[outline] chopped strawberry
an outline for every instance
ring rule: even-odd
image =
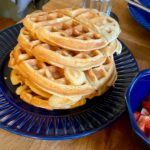
[[[145,130],[145,126],[147,123],[148,121],[149,123],[150,117],[148,116],[141,115],[137,122],[138,125],[140,129],[144,132]]]
[[[142,131],[143,131],[145,135],[146,135],[149,140],[150,140],[150,93],[147,98],[142,103],[143,108],[142,108],[141,112],[134,112],[134,116],[136,120],[138,126],[141,130]]]
[[[134,112],[134,117],[136,121],[139,119],[141,114],[138,112]]]
[[[145,108],[142,108],[141,113],[143,115],[150,115],[149,111]]]
[[[150,101],[143,101],[142,106],[143,104],[143,107],[147,109],[149,112],[150,110]]]
[[[150,137],[150,117],[149,120],[146,122],[145,127],[145,131],[144,132],[147,137]]]

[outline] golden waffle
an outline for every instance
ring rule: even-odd
[[[33,92],[46,99],[47,97],[48,99],[51,95],[52,97],[52,95],[43,91],[39,88],[36,86],[31,82],[27,79],[26,79],[19,75],[21,74],[17,73],[17,71],[13,70],[11,72],[10,78],[13,85],[18,85],[19,84],[23,85],[24,84],[30,88]],[[20,95],[18,91],[16,92],[19,96]]]
[[[47,63],[55,65],[62,68],[69,67],[77,68],[81,70],[87,70],[93,67],[96,67],[100,65],[104,62],[106,58],[101,51],[97,50],[95,50],[87,52],[81,52],[77,51],[77,52],[64,49],[57,46],[54,46],[42,43],[38,40],[32,37],[29,33],[24,27],[23,29],[21,29],[18,39],[18,41],[20,45],[29,55],[33,55],[34,56],[38,59]]]
[[[22,75],[26,80],[26,78],[35,85],[44,91],[48,93],[53,94],[60,96],[80,96],[87,95],[93,92],[94,89],[93,89],[91,85],[90,86],[91,82],[93,79],[92,80],[89,74],[85,75],[84,72],[76,69],[70,68],[61,69],[61,68],[55,66],[49,65],[43,62],[37,60],[31,56],[31,58],[26,56],[27,57],[23,57],[23,56],[28,54],[22,53],[23,51],[18,45],[15,49],[11,55],[11,58],[10,63],[16,56],[14,64],[9,63],[9,66],[18,71],[20,75]],[[109,60],[108,57],[104,64],[100,66],[101,67],[108,66],[109,71],[110,69],[111,71],[113,67],[113,63],[110,58]],[[99,74],[104,74],[103,72],[99,72]],[[107,75],[106,71],[105,70],[105,75]],[[100,67],[98,67],[97,67],[93,69],[96,69]],[[96,90],[98,86],[95,86]],[[86,78],[87,75],[88,82]],[[106,63],[107,61],[107,65],[105,65]],[[92,68],[90,71],[93,70]],[[14,54],[18,53],[17,54],[17,55]],[[18,51],[20,52],[15,52]]]
[[[32,51],[31,53],[33,47],[40,44],[42,42],[40,41],[36,38],[33,37],[26,28],[22,28],[20,31],[20,33],[18,37],[18,40],[19,44],[22,48],[26,50],[29,55],[32,55]]]
[[[88,26],[84,25],[77,21],[73,19],[68,20],[63,22],[59,22],[54,24],[39,27],[37,31],[36,29],[36,34],[38,38],[39,39],[44,42],[48,44],[54,44],[64,48],[73,50],[78,51],[88,51],[105,47],[108,43],[105,39],[104,37],[90,29]]]
[[[16,70],[12,70],[11,73],[10,78],[13,85],[16,85],[20,84],[22,85],[20,86],[25,85],[31,89],[31,91],[44,99],[49,99],[53,96],[54,97],[53,95],[44,91],[33,83],[34,82],[29,81],[27,78],[23,78]],[[82,96],[61,96],[63,95],[59,96],[55,95],[55,97],[60,97],[60,98],[65,100],[68,99],[69,101],[73,101],[69,103],[74,103],[82,99]],[[18,88],[16,91],[16,92],[19,96],[20,94],[20,88],[22,89],[22,87]]]
[[[82,52],[66,50],[66,49],[58,47],[59,46],[53,46],[46,44],[42,43],[38,40],[32,37],[28,31],[24,28],[22,29],[21,30],[18,39],[18,41],[21,46],[28,54],[33,55],[40,60],[57,66],[62,68],[69,67],[77,68],[81,70],[87,70],[94,67],[100,66],[106,59],[106,57],[111,56],[116,52],[119,54],[120,53],[122,48],[120,42],[117,40],[115,40],[107,45],[107,46],[99,50],[95,50],[87,52]]]
[[[40,62],[35,59],[30,59],[21,62],[17,65],[17,69],[21,75],[25,78],[27,78],[31,81],[36,85],[45,91],[49,93],[60,95],[76,96],[79,95],[85,95],[92,92],[93,90],[90,84],[85,80],[84,75],[82,76],[82,73],[80,74],[81,71],[77,70],[76,69],[74,73],[77,76],[71,75],[75,77],[74,78],[75,82],[78,78],[82,80],[82,81],[80,85],[74,85],[68,81],[65,77],[66,77],[64,74],[64,70],[60,68],[55,66],[47,65],[46,63]],[[82,79],[79,77],[84,77]]]
[[[67,16],[69,16],[73,18],[85,12],[89,11],[89,9],[83,8],[68,8],[64,9],[59,9],[58,12],[59,12],[66,15]]]
[[[115,40],[110,43],[105,47],[99,50],[104,54],[104,56],[110,57],[108,56],[113,56],[114,53],[119,54],[120,54],[122,50],[122,46],[120,42],[117,40]]]
[[[39,96],[35,94],[26,86],[22,86],[20,87],[19,87],[22,92],[20,94],[20,98],[26,102],[34,106],[50,110],[57,109],[70,109],[84,105],[86,102],[86,100],[84,99],[77,102],[73,102],[67,99],[63,99],[60,97],[56,98],[58,97],[53,97],[49,100],[50,99],[44,99],[44,98]]]
[[[39,40],[37,38],[33,38],[29,31],[25,28],[22,28],[20,31],[20,33],[18,37],[18,41],[20,46],[25,50],[26,50],[28,54],[30,54],[34,55],[34,53],[32,53],[32,49],[36,46],[41,46],[43,43]],[[111,56],[116,52],[118,54],[120,54],[122,49],[122,45],[121,44],[118,40],[114,40],[105,47],[100,49],[99,51],[103,53],[106,56]],[[68,50],[69,52],[69,49],[66,50],[66,49],[61,48],[63,50],[61,51],[65,51],[65,53],[67,53]],[[55,47],[56,50],[57,48],[58,47],[58,49],[60,49],[60,47],[51,45],[49,46],[54,47]],[[91,57],[90,53],[91,51],[88,52],[84,54],[89,54],[89,56],[87,56],[88,59],[90,55]],[[75,52],[77,55],[80,54],[80,52],[75,51],[77,52]],[[71,54],[67,54],[65,55],[67,56]],[[96,51],[94,50],[93,50],[92,53]],[[91,62],[94,61],[92,58]],[[73,51],[69,53],[74,53]],[[83,53],[82,51],[81,54],[82,53]]]
[[[43,26],[56,23],[58,22],[62,22],[70,19],[70,17],[66,16],[63,14],[56,11],[51,12],[47,13],[49,12],[38,11],[38,12],[33,13],[26,16],[23,21],[24,26],[30,31],[33,37],[37,36],[35,35],[35,31],[39,26]]]
[[[89,52],[81,52],[69,51],[62,48],[56,47],[51,46],[47,44],[41,44],[33,48],[33,55],[38,59],[42,61],[46,62],[50,64],[52,64],[61,68],[72,67],[76,69],[83,70],[87,70],[91,68],[96,67],[101,65],[105,62],[106,58],[102,53],[102,52],[98,50],[94,50]]]
[[[16,92],[22,100],[34,106],[50,110],[57,109],[68,109],[81,106],[86,103],[86,99],[101,95],[105,92],[113,85],[117,78],[117,74],[113,56],[114,53],[120,54],[122,49],[121,43],[117,40],[120,30],[118,23],[113,19],[103,13],[99,13],[96,9],[85,9],[81,8],[79,9],[64,9],[47,12],[39,11],[25,17],[23,22],[25,27],[21,29],[18,39],[18,43],[10,55],[9,67],[13,69],[10,76],[13,85],[19,85]]]
[[[14,69],[18,71],[24,78],[28,78],[28,80],[32,82],[37,86],[46,92],[51,93],[56,95],[73,96],[78,96],[87,95],[87,94],[92,92],[93,90],[91,86],[86,79],[84,74],[82,71],[73,69],[74,70],[66,73],[65,74],[65,70],[58,67],[54,66],[48,64],[37,60],[33,57],[29,57],[28,54],[24,53],[24,52],[21,47],[20,48],[18,44],[17,46],[11,54],[10,59],[11,57],[10,63],[9,61],[9,66]],[[70,77],[68,76],[72,76],[73,80],[73,81],[72,83],[67,77]],[[78,80],[81,80],[79,85]],[[78,85],[75,85],[75,81]],[[26,57],[22,57],[25,55],[26,55]],[[17,54],[17,55],[14,54],[18,53]],[[16,61],[11,61],[14,60]]]
[[[105,78],[108,78],[104,80],[106,81],[102,83],[105,83],[102,85],[101,83],[98,89],[87,97],[90,99],[94,98],[92,97],[100,96],[106,92],[107,91],[108,91],[111,86],[113,86],[117,78],[117,73],[115,68],[113,68],[113,70],[110,76]]]
[[[86,72],[86,76],[88,80],[93,87],[94,88],[96,89],[96,92],[100,93],[97,95],[101,95],[103,93],[103,89],[105,91],[106,88],[111,86],[113,85],[115,80],[116,80],[116,70],[114,62],[113,57],[108,57],[104,64],[98,67],[91,69],[87,71]]]
[[[34,106],[51,110],[54,109],[66,109],[71,108],[78,107],[84,104],[85,104],[86,100],[81,98],[79,99],[77,98],[71,99],[64,97],[60,97],[46,93],[42,91],[36,87],[31,83],[27,82],[24,79],[24,81],[23,80],[19,74],[17,74],[17,72],[13,70],[12,72],[11,70],[11,74],[10,78],[13,85],[19,85],[17,84],[21,83],[17,89],[16,91],[17,95],[20,95],[20,98],[26,102]],[[25,84],[24,82],[25,81]]]
[[[85,97],[91,99],[94,97],[99,96],[100,96],[106,92],[107,91],[108,91],[111,86],[113,86],[117,78],[117,73],[113,58],[114,57],[108,57],[106,61],[102,66],[95,68],[92,69],[87,71],[86,74],[87,77],[90,83],[93,87],[94,88],[96,89],[93,93]]]
[[[19,44],[18,43],[12,52],[11,50],[10,57],[10,58],[8,66],[14,69],[15,65],[19,63],[20,63],[20,61],[26,60],[31,58],[32,57],[28,54],[27,54],[25,50],[21,48]]]
[[[85,104],[86,100],[84,99],[88,98],[92,98],[96,96],[99,96],[109,89],[114,83],[116,79],[116,72],[114,64],[111,62],[113,61],[112,58],[108,58],[104,65],[103,66],[95,68],[92,69],[86,72],[86,75],[88,78],[93,87],[94,89],[95,87],[95,92],[89,95],[85,95],[84,97],[77,97],[79,96],[72,98],[62,97],[50,94],[43,91],[32,83],[26,79],[24,78],[22,79],[19,74],[18,76],[16,73],[17,72],[13,70],[11,74],[11,80],[14,85],[21,83],[22,84],[18,87],[16,92],[21,98],[22,99],[28,103],[37,107],[39,107],[47,109],[67,109],[81,106],[81,105]],[[69,75],[68,79],[72,80],[71,77]],[[69,70],[68,70],[69,72],[71,71]],[[67,74],[67,69],[66,72]]]
[[[79,51],[87,51],[97,49],[104,47],[109,43],[107,42],[111,42],[117,38],[120,32],[120,29],[118,23],[112,18],[103,13],[99,13],[97,10],[93,9],[92,10],[88,9],[78,8],[80,9],[68,9],[56,10],[52,12],[39,12],[31,14],[26,17],[23,22],[26,28],[30,31],[32,36],[34,37],[38,36],[40,40],[49,44],[53,44],[58,45],[65,48]],[[71,43],[73,42],[74,44]]]
[[[109,41],[107,42],[112,42],[114,40],[118,38],[116,37],[118,37],[120,33],[120,29],[119,25],[116,20],[112,18],[104,13],[100,13],[97,11],[90,10],[85,12],[84,12],[76,17],[75,19],[76,19],[84,24],[88,25],[90,27],[94,30],[98,32],[99,33]]]
[[[122,45],[120,41],[118,40],[117,39],[117,44],[116,53],[117,55],[121,54],[122,50]]]

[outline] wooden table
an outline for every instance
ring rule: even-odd
[[[32,139],[27,138],[12,134],[0,128],[0,150],[49,150],[53,149],[60,150],[134,150],[140,150],[145,149],[143,146],[134,134],[131,128],[127,112],[120,117],[117,121],[107,128],[94,134],[84,137],[78,139],[63,141],[43,141]],[[147,31],[133,20],[128,11],[127,4],[122,0],[112,0],[113,4],[113,11],[117,14],[119,18],[122,31],[120,38],[131,50],[137,61],[141,69],[150,68],[150,32]],[[50,9],[66,7],[70,5],[78,6],[80,0],[66,0],[61,0],[59,1],[55,0],[51,0],[51,2],[44,7]],[[0,18],[0,29],[4,28],[11,25],[15,23],[9,19],[4,19]]]

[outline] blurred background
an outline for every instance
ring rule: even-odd
[[[49,1],[50,0],[7,0],[3,1],[5,0],[0,0],[0,15],[1,17],[10,18],[16,21],[20,20],[22,18],[27,14],[32,12],[37,9],[41,9],[43,5]]]

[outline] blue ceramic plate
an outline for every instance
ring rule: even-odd
[[[135,75],[138,71],[138,67],[136,62],[134,58],[126,46],[123,43],[123,51],[119,56],[115,56],[115,60],[118,73],[118,78],[114,86],[106,93],[100,97],[96,97],[88,101],[87,104],[81,107],[69,110],[60,110],[50,111],[35,107],[28,104],[22,101],[15,93],[15,88],[11,83],[9,78],[10,74],[10,70],[8,67],[9,54],[17,42],[17,38],[22,25],[18,24],[0,32],[0,127],[16,134],[29,137],[42,139],[43,140],[62,140],[67,139],[76,138],[88,135],[104,128],[110,124],[118,118],[126,109],[125,101],[124,96],[126,89]]]
[[[144,11],[138,8],[131,5],[129,5],[129,11],[133,18],[141,25],[146,29],[150,31],[150,13]]]

